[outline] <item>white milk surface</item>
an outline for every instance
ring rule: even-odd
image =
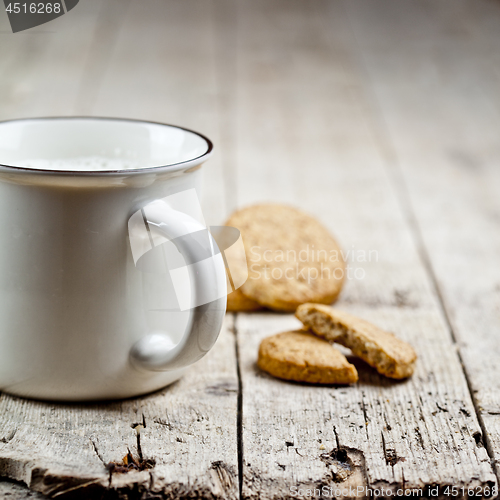
[[[84,171],[127,170],[132,169],[147,168],[148,165],[140,164],[133,160],[114,158],[110,158],[95,156],[81,157],[58,159],[30,159],[17,162],[18,166],[23,166],[31,168],[46,170],[75,171]]]

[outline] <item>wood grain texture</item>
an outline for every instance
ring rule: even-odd
[[[0,473],[55,498],[237,498],[240,486],[243,498],[284,499],[297,488],[361,487],[481,486],[497,484],[490,461],[500,475],[500,388],[498,374],[500,288],[498,171],[500,9],[497,2],[454,0],[363,1],[241,1],[85,0],[69,14],[28,34],[0,34],[0,118],[80,113],[148,119],[179,124],[205,133],[216,142],[215,157],[206,165],[204,211],[209,224],[221,223],[233,208],[264,200],[293,204],[318,217],[342,243],[351,270],[338,306],[391,330],[415,346],[420,357],[414,377],[406,382],[388,381],[359,361],[360,384],[348,388],[320,388],[277,381],[259,371],[255,364],[259,341],[265,336],[299,326],[293,316],[262,313],[229,317],[215,349],[178,383],[148,397],[111,404],[62,406],[0,396]],[[109,476],[104,464],[122,459],[128,448],[138,457],[138,442],[144,457],[156,459],[154,469]],[[39,499],[39,495],[11,483],[0,483],[0,496]],[[237,334],[242,389],[238,424],[238,382],[233,329]],[[9,31],[6,16],[0,17],[0,31]]]
[[[140,0],[131,0],[122,25],[116,27],[116,46],[109,61],[103,69],[102,80],[90,109],[91,115],[112,116],[150,120],[182,126],[206,134],[215,144],[214,155],[203,167],[204,179],[202,205],[206,221],[210,225],[223,224],[226,213],[225,199],[226,193],[222,162],[223,147],[220,138],[221,123],[220,104],[221,83],[217,78],[216,34],[213,2],[194,0],[187,2],[176,2],[160,0],[148,0],[147,7]]]
[[[123,496],[138,498],[146,491],[168,498],[186,495],[203,498],[234,498],[238,492],[236,421],[237,393],[236,365],[232,335],[225,333],[209,356],[180,382],[165,391],[143,399],[120,403],[78,406],[51,405],[1,396],[0,475],[24,482],[34,489],[54,497]],[[1,58],[3,88],[9,98],[0,104],[1,118],[63,114],[82,114],[139,118],[174,123],[202,131],[219,144],[218,99],[215,79],[214,46],[211,3],[150,2],[145,10],[143,2],[89,1],[80,5],[52,32],[5,38],[9,43],[0,47],[1,52],[10,56]],[[217,153],[205,176],[204,214],[208,223],[222,223],[224,211],[224,187]],[[157,460],[154,469],[138,473],[114,474],[111,481],[104,465],[111,461],[121,461],[129,448],[137,458],[137,432],[130,425],[147,423],[140,435],[143,455]]]
[[[500,268],[498,262],[500,251],[500,199],[497,192],[500,187],[498,136],[500,129],[500,74],[494,61],[498,54],[500,13],[497,2],[478,1],[473,10],[468,2],[425,3],[425,10],[420,2],[408,2],[403,10],[397,2],[385,0],[375,8],[356,2],[346,2],[346,7],[358,45],[360,60],[368,77],[365,92],[373,97],[376,111],[373,118],[380,130],[379,140],[392,157],[391,173],[406,210],[415,215],[409,219],[421,241],[421,252],[433,277],[455,337],[485,433],[485,440],[498,473],[500,460],[500,381],[498,377],[498,354],[500,350]],[[381,10],[395,12],[398,20],[396,25],[379,16]],[[410,36],[400,37],[400,30],[407,30]],[[414,64],[405,63],[410,53]],[[416,12],[419,16],[418,30],[415,21]]]
[[[338,306],[399,335],[416,347],[419,357],[415,375],[408,382],[392,383],[360,365],[361,381],[356,387],[329,389],[289,384],[269,378],[255,368],[255,358],[261,337],[298,326],[295,319],[268,314],[239,315],[236,322],[243,389],[243,498],[285,498],[293,487],[344,486],[339,450],[346,450],[357,472],[347,481],[372,487],[415,488],[433,485],[482,486],[497,484],[487,451],[481,444],[481,430],[448,326],[413,232],[408,224],[370,118],[371,108],[356,89],[362,88],[364,75],[356,70],[353,40],[342,5],[323,2],[308,4],[293,1],[265,3],[240,4],[238,102],[238,155],[237,172],[241,205],[269,199],[293,203],[318,216],[337,235],[349,258],[352,273]],[[256,102],[260,103],[258,115],[254,112]],[[315,97],[304,102],[303,95]]]
[[[13,35],[8,33],[9,27],[6,14],[0,17],[0,62],[2,98],[0,102],[0,120],[29,117],[69,115],[88,111],[77,107],[80,85],[88,70],[85,64],[89,57],[96,34],[105,22],[110,10],[117,5],[113,0],[108,0],[103,4],[97,0],[90,0],[85,2],[81,2],[75,10],[44,25]],[[115,13],[116,20],[120,21],[120,15]]]
[[[147,491],[166,498],[237,498],[238,484],[236,429],[237,397],[238,385],[236,371],[234,337],[231,332],[231,317],[228,317],[222,333],[213,350],[186,374],[183,379],[161,391],[142,398],[107,404],[68,405],[29,401],[2,394],[0,398],[0,475],[26,483],[31,489],[55,498],[116,498],[139,498]],[[129,449],[134,457],[155,460],[153,469],[122,474],[117,473],[109,474],[105,466],[110,462],[121,462]]]
[[[15,483],[8,481],[0,481],[0,498],[7,500],[46,500],[47,497],[39,493],[31,491],[25,486],[21,484]]]

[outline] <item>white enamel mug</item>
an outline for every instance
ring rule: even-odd
[[[69,401],[126,398],[157,390],[177,380],[188,366],[200,359],[214,344],[221,328],[226,306],[226,277],[223,259],[204,222],[198,201],[201,165],[211,154],[213,144],[204,136],[178,127],[141,121],[100,118],[42,118],[0,122],[0,390],[25,397]]]

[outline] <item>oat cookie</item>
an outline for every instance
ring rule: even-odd
[[[311,329],[317,335],[331,342],[336,342],[351,349],[354,355],[362,359],[382,374],[388,377],[399,379],[411,376],[414,370],[414,366],[417,356],[413,348],[407,343],[393,335],[364,320],[321,304],[308,303],[300,306],[296,312],[296,316],[306,327]]]
[[[343,282],[345,266],[341,252],[335,240],[328,230],[312,217],[294,208],[275,204],[261,204],[239,210],[230,217],[226,224],[238,228],[241,232],[247,256],[247,262],[242,261],[235,266],[234,273],[243,272],[248,263],[248,278],[241,288],[241,292],[247,297],[265,306],[276,310],[293,312],[301,304],[307,302],[316,302],[330,304],[335,300],[340,292]]]
[[[262,306],[258,303],[248,298],[238,289],[228,294],[227,299],[227,312],[247,312],[254,311],[262,309]]]
[[[343,354],[328,343],[305,330],[299,330],[280,333],[264,339],[260,345],[258,357],[258,366],[263,370],[276,377],[289,380],[321,384],[348,384],[357,382],[358,376],[355,366],[349,363]]]

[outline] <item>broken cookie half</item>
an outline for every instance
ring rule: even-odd
[[[406,378],[412,375],[417,355],[411,346],[391,333],[381,329],[367,321],[325,305],[313,303],[306,303],[298,307],[295,314],[305,327],[312,330],[316,335],[330,342],[336,342],[351,349],[354,355],[362,359],[379,372],[388,377],[398,379]]]
[[[260,344],[258,359],[258,366],[263,370],[276,377],[288,380],[319,384],[348,384],[357,382],[358,374],[355,366],[350,363],[343,354],[326,341],[305,330],[283,332],[266,338]]]

